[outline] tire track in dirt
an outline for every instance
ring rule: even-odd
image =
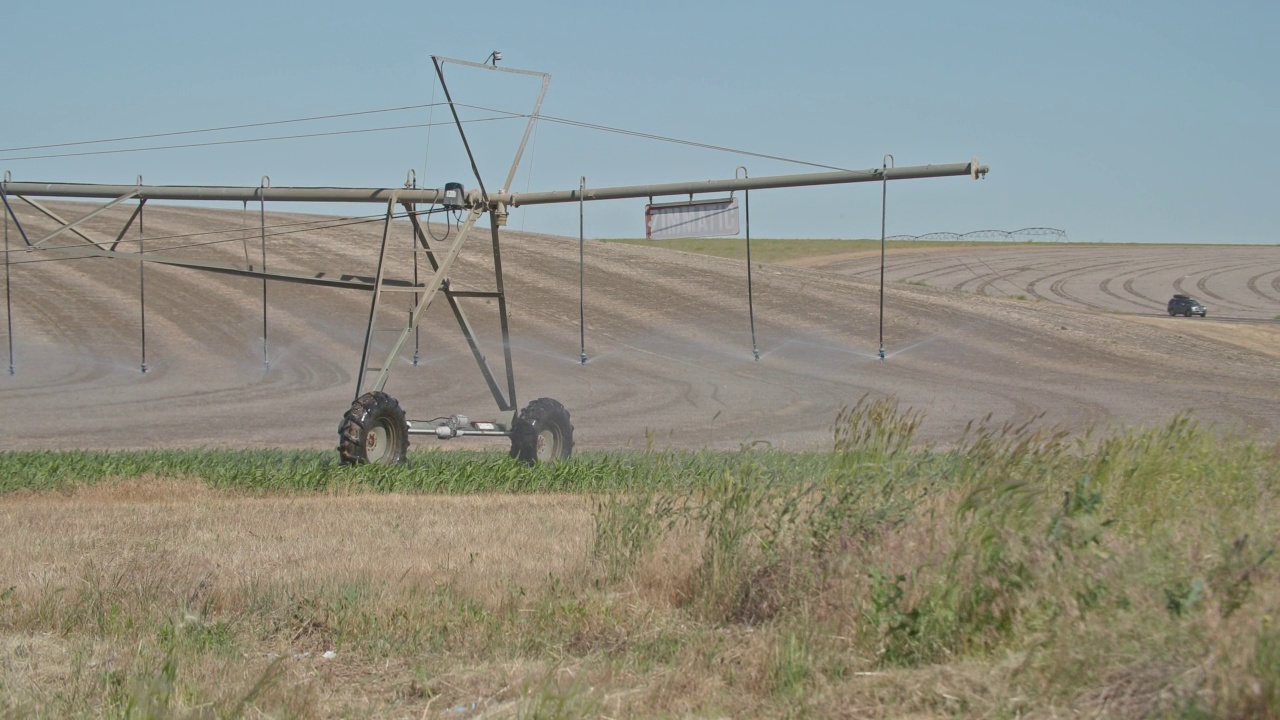
[[[984,296],[989,295],[986,289],[995,287],[995,283],[1002,281],[1014,287],[1015,291],[1019,294],[1024,294],[1025,287],[1008,278],[1008,270],[1003,275],[999,274],[994,278],[984,280],[975,290],[976,293]],[[1029,272],[1034,269],[1030,266],[1020,266],[1009,270],[1019,273]],[[1005,297],[1009,297],[1009,295],[999,288],[996,288],[996,292]]]
[[[954,265],[947,265],[909,274],[904,274],[896,281],[908,284],[918,284],[922,283],[929,285],[932,281],[936,283],[935,278],[944,277],[951,274],[962,272],[958,269],[963,266],[968,273],[969,269],[962,261],[953,259]],[[923,266],[928,267],[930,263],[926,261],[911,262],[912,267]],[[896,272],[901,268],[895,268]],[[874,278],[878,280],[878,275]]]
[[[938,267],[938,260],[931,256],[914,253],[907,258],[890,255],[886,262],[886,281],[908,284],[921,284],[930,285],[930,280],[953,274],[963,274],[960,268],[965,268],[965,272],[976,275],[958,258],[949,258],[955,264]],[[874,265],[863,269],[848,269],[861,266],[864,261],[847,261],[822,267],[829,272],[835,272],[847,277],[857,278],[872,283],[879,283],[879,260],[877,255]],[[910,269],[919,267],[926,269],[914,274]]]
[[[1137,290],[1134,285],[1139,279],[1153,275],[1160,271],[1184,266],[1183,261],[1177,261],[1179,262],[1145,268],[1144,271],[1136,274],[1123,282],[1122,286],[1126,291],[1158,307],[1165,306],[1167,301],[1151,297]]]
[[[1182,261],[1171,263],[1159,263],[1135,269],[1130,276],[1121,283],[1121,287],[1132,297],[1127,297],[1115,291],[1110,288],[1111,283],[1123,275],[1110,276],[1099,282],[1099,290],[1107,295],[1123,302],[1130,303],[1150,311],[1152,305],[1159,307],[1163,305],[1164,301],[1149,297],[1136,289],[1135,284],[1140,278],[1147,277],[1163,270],[1167,270],[1184,265]]]
[[[1008,277],[1010,271],[1018,273],[1035,273],[1041,265],[1053,265],[1054,259],[1044,257],[1050,251],[1010,251],[1002,250],[998,252],[988,252],[976,251],[966,254],[967,260],[956,258],[969,277],[949,287],[954,290],[988,296],[987,290],[994,287],[996,283],[1003,282],[1015,288],[1014,292],[1020,294],[1026,291],[1026,286],[1015,282]],[[1009,297],[1009,293],[1000,288],[995,288],[1000,296]],[[1015,268],[1003,269],[1007,263],[1019,263]],[[993,263],[988,263],[983,257],[984,253],[990,255]],[[1029,264],[1024,258],[1034,258]],[[967,288],[976,283],[972,291]]]
[[[1280,290],[1280,269],[1265,271],[1249,277],[1246,282],[1246,287],[1256,295],[1269,302],[1276,303],[1280,303],[1280,296],[1276,297],[1271,297],[1259,288],[1259,280],[1272,273],[1277,273],[1277,278],[1272,284],[1278,290]]]
[[[1064,276],[1050,285],[1050,291],[1062,298],[1067,299],[1082,306],[1098,310],[1107,310],[1106,306],[1080,298],[1067,289],[1067,283],[1079,279],[1086,279],[1096,271],[1106,268],[1111,268],[1124,265],[1125,261],[1118,261],[1088,266],[1080,269],[1076,272]]]
[[[1173,280],[1173,286],[1177,294],[1182,294],[1186,295],[1191,293],[1184,287],[1184,281],[1187,276],[1183,276]]]
[[[1015,288],[1014,292],[1020,294],[1027,293],[1026,283],[1020,284],[1010,279],[1009,274],[1014,273],[1020,274],[1038,272],[1039,266],[1054,262],[1045,258],[1047,251],[1042,250],[1032,251],[1020,250],[1016,251],[1002,251],[998,253],[991,253],[995,267],[982,259],[982,252],[974,253],[974,260],[988,271],[991,275],[985,275],[973,292],[986,296],[988,288],[994,288],[995,284],[1002,281]],[[1019,263],[1015,267],[1001,269],[1001,261]],[[1009,294],[1000,288],[995,288],[1000,296],[1009,297]]]
[[[1115,261],[1110,261],[1078,268],[1072,268],[1051,273],[1035,278],[1028,283],[1028,291],[1037,297],[1047,301],[1053,302],[1055,298],[1061,298],[1092,309],[1103,309],[1094,304],[1082,301],[1067,293],[1064,288],[1066,282],[1101,267],[1109,267],[1119,264]],[[1041,282],[1050,278],[1059,278],[1050,283],[1049,291],[1050,295],[1045,295],[1037,290]]]
[[[1196,287],[1204,294],[1224,304],[1240,306],[1252,310],[1261,310],[1265,309],[1229,299],[1215,292],[1208,287],[1211,279],[1232,271],[1244,268],[1253,267],[1255,264],[1249,263],[1208,269],[1196,282]]]
[[[973,283],[978,283],[976,290],[971,291],[977,294],[982,294],[983,284],[986,278],[986,275],[977,271],[968,263],[962,260],[957,259],[960,265],[965,268],[970,276],[958,283],[951,286],[951,289],[960,292],[971,292],[966,288]]]

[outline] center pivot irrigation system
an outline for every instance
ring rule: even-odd
[[[366,291],[372,296],[352,405],[339,423],[339,452],[345,464],[371,463],[394,464],[405,461],[409,435],[430,435],[442,439],[473,436],[510,438],[512,457],[529,464],[566,459],[573,449],[573,427],[564,405],[550,398],[535,399],[518,412],[499,234],[512,208],[544,204],[680,196],[765,189],[956,176],[984,177],[989,169],[975,161],[961,163],[729,179],[628,186],[517,193],[509,191],[550,81],[550,74],[434,56],[433,62],[478,187],[469,190],[455,181],[439,189],[413,188],[272,187],[265,181],[258,187],[123,185],[15,182],[6,174],[0,185],[0,199],[9,218],[13,220],[27,248],[82,257],[116,258],[262,279],[265,287],[266,280]],[[264,261],[258,268],[194,260],[118,248],[148,200],[264,202],[268,199],[278,202],[384,204],[386,211],[376,271],[373,279],[267,272]],[[476,421],[461,413],[430,421],[408,420],[397,400],[384,392],[389,374],[430,305],[441,295],[447,301],[499,409],[492,420]],[[492,72],[513,73],[541,78],[541,88],[504,184],[495,191],[485,186],[444,76],[443,67],[449,63]],[[477,221],[488,213],[494,269],[493,290],[461,290],[450,285],[450,272]],[[459,301],[475,298],[497,301],[505,375],[505,393],[483,352]],[[375,321],[386,293],[412,293],[415,301],[407,322],[380,364],[371,356]],[[397,204],[405,209],[416,242],[414,280],[393,279],[387,265],[388,239]],[[113,242],[96,238],[77,227],[113,206],[135,200],[136,207]],[[451,243],[434,245],[419,216],[442,211],[466,215]],[[19,199],[60,225],[56,230],[36,239],[26,234],[10,200]],[[33,198],[108,199],[105,204],[70,222]],[[75,235],[87,244],[68,247],[43,247],[44,243],[65,233]],[[416,255],[424,255],[434,272],[423,282],[417,277]]]

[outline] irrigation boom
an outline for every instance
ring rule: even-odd
[[[336,203],[384,203],[439,204],[444,200],[444,189],[316,187],[175,186],[113,185],[69,183],[6,182],[2,186],[6,195],[90,199],[124,199],[183,201],[256,201]],[[858,171],[843,171],[655,184],[522,193],[500,192],[488,194],[489,207],[496,210],[499,205],[514,207],[585,201],[626,199],[739,191],[960,176],[982,177],[989,168],[973,162],[891,168],[876,168]],[[484,207],[484,198],[478,189],[466,194],[467,209]]]
[[[159,264],[262,279],[264,366],[268,370],[266,280],[370,291],[372,295],[353,403],[339,424],[339,450],[344,463],[395,463],[404,461],[409,435],[433,435],[441,439],[468,436],[510,437],[512,457],[530,463],[567,458],[573,447],[573,427],[562,404],[548,398],[535,399],[517,414],[516,393],[498,229],[506,224],[509,209],[529,205],[694,195],[768,189],[959,176],[984,177],[989,169],[975,159],[966,163],[913,166],[627,186],[573,189],[543,192],[486,191],[442,73],[446,62],[487,70],[541,76],[544,94],[550,75],[528,71],[432,57],[436,71],[454,114],[455,123],[469,156],[477,187],[468,191],[458,182],[439,189],[415,187],[416,180],[398,188],[310,187],[271,187],[266,178],[259,187],[146,185],[14,182],[6,172],[0,183],[0,200],[7,217],[13,221],[27,250],[57,254],[64,257],[101,257],[132,260],[139,265]],[[149,200],[260,202],[264,219],[266,201],[300,203],[374,203],[386,206],[375,276],[269,273],[266,268],[266,226],[263,218],[261,265],[250,261],[246,244],[245,264],[219,263],[152,252],[119,250],[125,236]],[[430,421],[408,421],[398,402],[383,391],[389,375],[432,302],[441,295],[446,299],[500,411],[493,421],[478,422],[460,414]],[[450,285],[450,272],[477,221],[488,213],[494,266],[494,289],[464,290]],[[460,301],[478,298],[496,302],[505,364],[505,392],[485,357]],[[373,335],[384,293],[412,293],[413,308],[382,363],[372,363]],[[399,205],[412,225],[415,246],[412,280],[392,278],[387,263],[390,230]],[[113,240],[95,236],[83,226],[106,211],[129,200],[137,204]],[[67,220],[35,198],[100,199],[108,202],[75,219]],[[455,237],[434,242],[419,217],[441,211],[456,213],[459,221]],[[17,198],[55,224],[54,229],[32,238],[10,200]],[[510,185],[543,98],[540,93],[506,182]],[[142,371],[146,373],[145,336],[145,295],[140,292],[142,315]],[[84,244],[45,244],[56,236],[76,235]],[[418,255],[424,256],[432,269],[429,277],[419,278]],[[6,274],[11,262],[6,244]],[[10,331],[10,373],[13,368]]]

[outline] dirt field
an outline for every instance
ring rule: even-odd
[[[759,441],[790,448],[827,447],[836,410],[866,394],[892,394],[927,413],[923,437],[947,443],[975,417],[1017,422],[1037,416],[1077,431],[1095,423],[1155,424],[1182,410],[1219,427],[1280,435],[1280,247],[1024,245],[893,252],[889,258],[884,334],[887,361],[878,361],[878,254],[810,259],[803,266],[761,265],[755,271],[755,314],[761,361],[752,360],[744,268],[740,262],[617,244],[589,242],[586,251],[586,342],[590,363],[579,366],[578,242],[572,239],[509,232],[503,241],[520,406],[541,395],[560,399],[572,413],[579,448],[729,447]],[[0,449],[186,447],[333,447],[339,418],[351,402],[370,297],[360,292],[271,283],[267,290],[270,371],[263,371],[262,282],[155,265],[145,268],[147,374],[141,373],[138,265],[103,259],[54,260],[54,252],[14,252],[11,271],[16,375],[0,375]],[[484,419],[496,408],[443,300],[421,332],[417,367],[406,352],[387,387],[414,419],[459,413]],[[148,205],[145,216],[146,250],[229,262],[260,263],[257,212]],[[381,222],[267,237],[268,269],[373,275]],[[454,275],[454,289],[492,289],[487,230],[474,236]],[[1168,318],[1163,305],[1172,292],[1189,292],[1208,304],[1208,319]],[[498,361],[495,304],[473,298],[465,307]],[[393,276],[410,277],[408,225],[394,229]],[[83,226],[100,237],[114,238],[127,212],[111,210]],[[394,295],[379,320],[382,327],[403,326],[410,299]],[[28,235],[39,236],[53,226],[20,209]],[[268,213],[266,224],[299,223],[309,217]],[[505,447],[502,441],[457,441],[463,447]],[[61,203],[64,216],[77,217],[88,208]],[[380,331],[376,339],[385,349],[394,335]],[[48,246],[80,243],[63,234]],[[11,247],[22,242],[10,226]]]

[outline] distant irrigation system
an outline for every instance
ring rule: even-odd
[[[1044,227],[1031,227],[1009,231],[994,229],[978,230],[965,233],[945,232],[935,232],[922,235],[897,235],[889,236],[886,240],[905,241],[923,240],[931,241],[1000,240],[1016,242],[1031,242],[1041,240],[1046,240],[1050,242],[1068,242],[1068,237],[1066,231],[1060,229]]]

